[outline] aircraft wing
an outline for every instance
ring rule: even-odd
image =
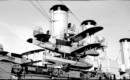
[[[8,51],[0,51],[0,57],[1,61],[4,61],[13,63],[20,64],[31,62],[33,63],[33,61],[31,59],[24,57],[20,54],[7,52]]]
[[[43,34],[38,34],[34,36],[36,39],[42,42],[49,42],[50,36],[51,35],[45,34],[41,33]],[[71,42],[66,40],[56,39],[56,45],[62,45],[71,46]]]
[[[73,50],[74,50],[76,49],[69,46],[67,46],[59,45],[61,46],[57,48],[56,45],[55,45],[50,42],[46,42],[44,43],[34,38],[29,38],[27,41],[27,42],[32,43],[38,46],[51,51],[56,52],[61,54],[64,53],[70,54]]]
[[[11,53],[11,56],[14,57],[18,58],[22,58],[22,55],[20,54],[15,53]]]
[[[4,59],[0,59],[0,62],[4,62],[11,63],[15,64],[15,62],[10,60]]]
[[[88,53],[84,55],[86,56],[87,55],[98,56],[99,54],[99,53],[93,50],[92,52],[90,49],[99,48],[101,47],[101,44],[99,43],[95,43],[84,46],[80,48],[75,48],[67,46],[65,46],[61,45],[61,46],[57,48],[52,44],[48,42],[44,43],[41,42],[35,39],[31,39],[33,38],[29,39],[28,38],[28,42],[32,43],[38,46],[46,49],[51,51],[56,52],[60,54],[61,54],[67,53],[69,57],[70,56],[71,56],[75,57],[85,51],[88,51],[85,53]]]
[[[42,62],[42,60],[38,60],[34,61],[33,60],[28,62],[22,63],[22,65],[27,65],[31,64],[31,65],[35,63]]]
[[[26,65],[35,63],[42,62],[42,60],[38,60],[25,63],[17,63],[17,62],[6,59],[1,59],[0,61],[5,62],[7,62],[17,64]]]
[[[87,29],[82,32],[81,32],[78,34],[70,38],[71,41],[73,42],[77,42],[87,37],[88,36],[92,35],[97,32],[103,29],[104,28],[99,26],[97,27],[92,27]]]
[[[44,42],[48,42],[50,37],[50,35],[46,34],[38,34],[34,36],[34,38],[35,36],[37,40]]]
[[[71,55],[74,56],[75,56],[82,53],[82,52],[89,51],[86,53],[89,53],[85,55],[91,55],[95,56],[93,55],[98,56],[99,54],[99,53],[93,50],[90,49],[92,49],[102,47],[100,43],[95,43],[87,45],[75,50],[76,51],[71,52]]]
[[[1,54],[1,53],[5,53],[4,52],[0,52],[0,56],[0,61],[5,62],[9,62],[13,63],[15,59],[14,57],[9,56],[8,57],[6,53],[6,55],[4,54],[5,55]]]
[[[7,52],[8,51],[0,51],[0,55],[4,56],[8,56],[6,55],[19,58],[22,58],[22,55],[20,54]]]
[[[24,55],[28,55],[39,52],[44,51],[46,50],[44,49],[35,49],[37,50],[33,50],[22,53],[22,57]]]
[[[8,54],[8,52],[6,51],[0,51],[0,55],[4,56]]]

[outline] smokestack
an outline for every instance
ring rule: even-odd
[[[130,69],[130,38],[123,38],[121,39],[120,39],[121,53],[122,64],[126,65],[125,66],[125,70]]]
[[[60,5],[62,4],[58,5],[55,5],[51,8],[50,9],[52,21],[51,35],[54,37],[56,37],[60,39],[63,38],[64,32],[68,24],[68,13],[69,9],[64,5]]]
[[[96,21],[92,20],[85,20],[81,23],[82,29],[82,30],[89,29],[87,28],[95,27],[97,25]]]

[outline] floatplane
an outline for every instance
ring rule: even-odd
[[[97,49],[105,47],[100,43],[102,42],[90,43],[92,44],[82,45],[82,46],[78,43],[88,37],[89,37],[93,36],[96,32],[100,31],[104,28],[100,26],[96,26],[96,22],[93,20],[86,20],[81,23],[81,26],[92,26],[89,28],[85,29],[79,33],[78,34],[74,34],[66,33],[68,32],[63,30],[66,29],[68,25],[67,21],[68,13],[69,9],[64,5],[54,5],[50,10],[50,11],[52,15],[52,24],[51,35],[48,30],[46,33],[43,33],[43,31],[41,27],[37,28],[33,31],[33,38],[30,38],[26,41],[28,42],[36,45],[50,51],[50,52],[57,53],[61,55],[61,57],[54,56],[50,56],[46,55],[45,60],[52,63],[59,65],[64,71],[75,70],[81,71],[92,68],[93,66],[93,64],[89,61],[84,60],[86,56],[95,56],[95,57],[99,55],[99,52],[97,52]],[[72,36],[67,36],[67,35],[71,35]],[[76,46],[73,44],[77,44]],[[71,59],[67,59],[70,58],[71,56]],[[57,71],[58,70],[54,71],[57,72]]]

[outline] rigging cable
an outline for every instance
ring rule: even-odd
[[[70,12],[77,20],[78,21],[81,23],[81,22],[77,16],[76,18],[76,15],[69,9]],[[66,6],[63,2],[64,1],[60,0],[61,3]]]
[[[32,1],[28,1],[41,13],[41,14],[49,20],[51,19],[49,17],[44,15],[43,11],[38,8]]]
[[[47,14],[45,10],[42,6],[38,1],[39,0],[36,0],[37,3],[41,8],[47,17],[51,20],[51,19],[48,14]]]

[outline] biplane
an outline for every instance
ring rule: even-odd
[[[69,10],[66,6],[62,5],[54,5],[50,10],[52,14],[52,21],[52,25],[51,34],[49,34],[48,30],[45,34],[40,26],[39,28],[38,28],[33,31],[33,38],[30,38],[26,41],[28,42],[43,48],[52,52],[57,53],[63,55],[60,58],[55,56],[48,56],[48,54],[45,58],[46,61],[54,64],[55,65],[62,65],[58,68],[62,68],[64,70],[70,70],[70,69],[74,70],[78,70],[78,71],[92,68],[93,66],[94,65],[90,63],[92,62],[86,62],[81,60],[83,57],[83,59],[87,56],[98,56],[99,54],[99,52],[97,52],[97,49],[105,47],[100,43],[93,43],[85,45],[82,46],[78,45],[80,41],[86,38],[87,37],[89,37],[98,32],[102,30],[104,28],[100,26],[96,26],[96,24],[95,23],[93,27],[90,27],[77,34],[74,34],[70,36],[67,36],[65,32],[64,34],[64,27],[66,30],[67,24],[67,15]],[[85,25],[89,23],[93,22],[95,21],[86,21],[81,24],[81,25]],[[62,12],[63,14],[60,13]],[[70,58],[72,59],[67,59]],[[58,21],[55,21],[56,20]],[[57,73],[57,70],[56,71]]]
[[[34,50],[22,53],[23,56],[27,55],[26,56],[36,53],[35,52],[35,51],[38,52],[44,51],[43,52],[42,54],[44,55],[44,59],[43,63],[45,63],[41,66],[37,65],[34,65],[28,66],[28,68],[27,72],[37,73],[44,73],[45,71],[42,72],[42,70],[48,69],[47,70],[49,69],[49,73],[48,71],[47,75],[48,73],[51,74],[51,72],[53,76],[59,76],[59,73],[60,75],[61,76],[60,72],[61,73],[68,72],[71,70],[74,71],[82,71],[88,69],[90,69],[93,65],[91,63],[87,62],[83,62],[75,60],[76,61],[72,60],[66,59],[53,56],[49,55],[46,53],[44,53],[45,49],[37,49],[39,50]],[[38,70],[40,72],[38,72],[35,70],[38,69],[40,68],[41,72]],[[30,68],[33,68],[33,70],[30,70]]]
[[[54,52],[56,52],[60,54],[69,54],[69,55],[74,57],[78,55],[78,56],[82,56],[82,58],[88,56],[86,55],[97,56],[100,54],[95,50],[91,50],[93,49],[100,48],[104,47],[100,44],[102,43],[94,43],[83,46],[78,46],[79,42],[87,37],[89,37],[102,30],[103,30],[103,27],[101,26],[97,26],[95,21],[93,20],[86,20],[81,23],[81,26],[87,26],[88,24],[93,26],[94,27],[90,27],[85,29],[79,33],[77,34],[71,34],[71,36],[67,36],[67,34],[69,35],[67,30],[71,29],[72,25],[71,27],[68,23],[68,17],[67,17],[69,9],[64,5],[58,4],[59,5],[55,5],[51,8],[50,9],[51,14],[52,12],[51,18],[52,16],[52,27],[49,32],[49,30],[45,33],[44,33],[42,28],[40,27],[37,28],[33,30],[33,38],[29,38],[27,41],[27,42],[32,43],[38,46],[51,51]],[[89,49],[89,52],[84,53],[86,54],[80,54],[86,51],[88,51]],[[68,24],[68,28],[67,26]],[[76,43],[76,47],[75,45]],[[55,21],[56,20],[58,21]]]
[[[38,34],[38,31],[37,34],[34,35],[34,38],[29,38],[27,41],[27,42],[32,43],[38,46],[48,50],[62,54],[69,54],[71,57],[71,55],[74,56],[78,55],[79,57],[79,55],[83,57],[83,56],[85,57],[86,55],[97,56],[100,54],[95,50],[89,50],[91,49],[95,49],[103,47],[100,43],[95,43],[89,44],[85,46],[79,47],[73,47],[72,44],[76,42],[78,42],[88,36],[88,34],[90,35],[94,34],[94,33],[99,31],[103,29],[102,27],[94,27],[92,28],[86,29],[86,30],[74,36],[70,37],[70,41],[65,40],[55,39],[56,40],[56,44],[51,43],[49,40],[51,36],[51,35],[46,34],[42,33]],[[84,54],[81,54],[82,52],[86,52],[84,51],[89,51]]]

